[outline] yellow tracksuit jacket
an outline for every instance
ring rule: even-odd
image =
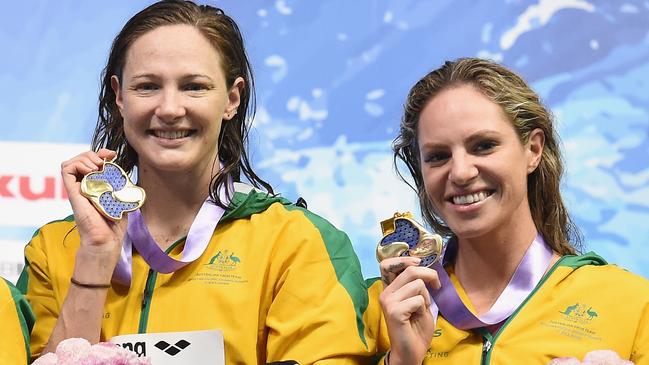
[[[591,253],[579,256],[564,256],[552,267],[528,297],[494,335],[482,329],[465,331],[457,329],[440,316],[424,364],[484,364],[498,365],[547,364],[553,359],[559,357],[575,357],[581,360],[587,352],[603,349],[615,350],[623,359],[629,359],[637,365],[649,365],[649,280],[612,265],[608,265],[600,256]],[[366,317],[371,345],[384,354],[389,348],[387,331],[378,300],[383,284],[379,281],[374,281],[370,288],[370,302]],[[464,303],[470,303],[455,276],[450,272],[451,279]]]
[[[10,282],[0,278],[0,337],[2,340],[0,343],[0,364],[14,365],[15,364],[27,364],[30,357],[29,346],[29,335],[33,325],[34,319],[31,309],[23,296]]]
[[[124,334],[220,329],[224,333],[226,364],[257,364],[293,360],[303,364],[354,364],[369,361],[370,354],[365,339],[365,328],[362,317],[368,302],[366,285],[360,270],[360,265],[347,236],[323,219],[279,197],[270,197],[242,184],[235,184],[237,190],[226,213],[217,226],[206,252],[194,262],[171,274],[158,273],[150,269],[141,256],[134,252],[131,289],[115,285],[109,289],[101,331],[101,341]],[[34,355],[41,353],[53,329],[68,289],[80,238],[72,217],[63,220],[47,224],[37,231],[25,250],[27,265],[18,283],[32,306],[37,318],[32,335],[31,350]],[[183,238],[166,251],[173,257],[179,257],[184,245]]]

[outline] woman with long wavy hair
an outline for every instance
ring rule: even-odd
[[[381,262],[382,283],[378,281],[369,291],[380,299],[370,312],[370,326],[377,329],[378,348],[389,353],[382,360],[387,364],[545,364],[558,357],[582,358],[592,350],[609,349],[639,364],[649,364],[649,281],[607,263],[594,253],[581,254],[581,236],[569,216],[559,191],[563,168],[558,139],[551,115],[535,92],[515,73],[496,63],[482,59],[466,58],[446,63],[416,82],[408,96],[399,134],[394,143],[395,158],[404,162],[414,182],[425,223],[447,240],[442,260],[423,268],[418,257],[390,257]]]
[[[361,315],[368,300],[358,261],[347,236],[323,219],[273,193],[273,189],[252,170],[247,152],[247,134],[254,106],[254,83],[238,25],[220,9],[187,1],[163,1],[151,5],[131,18],[114,40],[102,79],[98,120],[91,150],[62,163],[61,171],[74,215],[41,227],[25,249],[27,265],[19,283],[37,315],[31,341],[34,356],[53,351],[59,342],[70,337],[83,337],[92,343],[130,334],[181,332],[201,336],[204,331],[220,331],[223,341],[209,341],[203,351],[220,348],[228,364],[251,364],[290,361],[302,363],[356,363],[368,355]],[[147,195],[143,206],[117,222],[102,216],[82,193],[84,177],[93,181],[89,191],[110,210],[133,207],[116,198],[143,188]],[[198,342],[185,341],[160,349],[172,354],[195,349]],[[110,160],[137,179],[137,187],[130,186]],[[118,182],[108,186],[103,182],[112,179]],[[242,176],[252,185],[242,184]]]

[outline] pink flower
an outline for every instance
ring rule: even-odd
[[[57,365],[58,358],[56,354],[52,353],[48,353],[38,358],[33,364],[44,365]]]
[[[594,365],[633,365],[633,362],[627,360],[621,359],[615,351],[609,350],[595,350],[587,353],[584,359],[583,364]]]
[[[79,338],[71,338],[63,341],[57,346],[56,353],[49,353],[42,356],[33,363],[33,365],[151,365],[150,360],[146,357],[140,358],[134,353],[115,344],[106,342],[102,342],[91,346],[87,340]]]
[[[57,364],[66,365],[70,365],[80,363],[81,359],[85,358],[90,351],[91,347],[90,343],[86,340],[81,338],[71,338],[61,342],[57,345],[56,354],[58,359]]]
[[[615,351],[609,350],[595,350],[586,354],[582,363],[577,359],[573,357],[565,357],[553,359],[548,365],[634,365],[633,362],[627,360],[621,359]]]

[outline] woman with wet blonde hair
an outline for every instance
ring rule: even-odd
[[[581,246],[581,234],[570,218],[564,205],[560,190],[560,183],[563,172],[563,162],[552,115],[542,103],[539,96],[529,87],[521,77],[498,64],[482,59],[473,58],[459,60],[455,62],[446,62],[444,66],[430,73],[419,81],[410,91],[404,110],[404,114],[399,135],[394,141],[395,163],[397,158],[404,162],[414,180],[426,222],[437,232],[446,236],[451,235],[451,230],[435,212],[426,195],[421,170],[421,165],[416,131],[420,115],[425,104],[444,89],[461,84],[470,84],[478,89],[495,104],[499,105],[513,126],[522,144],[527,142],[533,130],[540,129],[544,135],[544,146],[539,166],[528,177],[528,198],[533,219],[549,245],[562,254],[574,254]]]
[[[382,360],[387,364],[546,364],[558,357],[582,358],[591,350],[610,349],[637,364],[649,364],[649,281],[607,263],[594,253],[578,254],[581,248],[581,236],[569,216],[560,194],[560,181],[563,169],[558,139],[551,115],[538,96],[517,74],[494,62],[475,58],[466,58],[446,63],[417,82],[408,94],[400,131],[394,143],[395,161],[400,158],[410,171],[426,223],[447,240],[441,259],[428,267],[420,266],[421,258],[405,256],[386,258],[381,263],[382,282],[376,282],[370,289],[370,295],[379,299],[371,303],[368,316],[379,350],[388,352]],[[625,298],[622,310],[618,298]]]

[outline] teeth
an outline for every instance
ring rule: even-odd
[[[489,195],[486,191],[482,191],[478,193],[468,194],[466,195],[453,197],[453,203],[459,205],[465,205],[474,203],[482,201],[488,197]]]
[[[154,133],[155,136],[160,138],[171,139],[175,139],[182,138],[188,136],[190,132],[189,130],[173,131],[165,131],[155,130]]]

